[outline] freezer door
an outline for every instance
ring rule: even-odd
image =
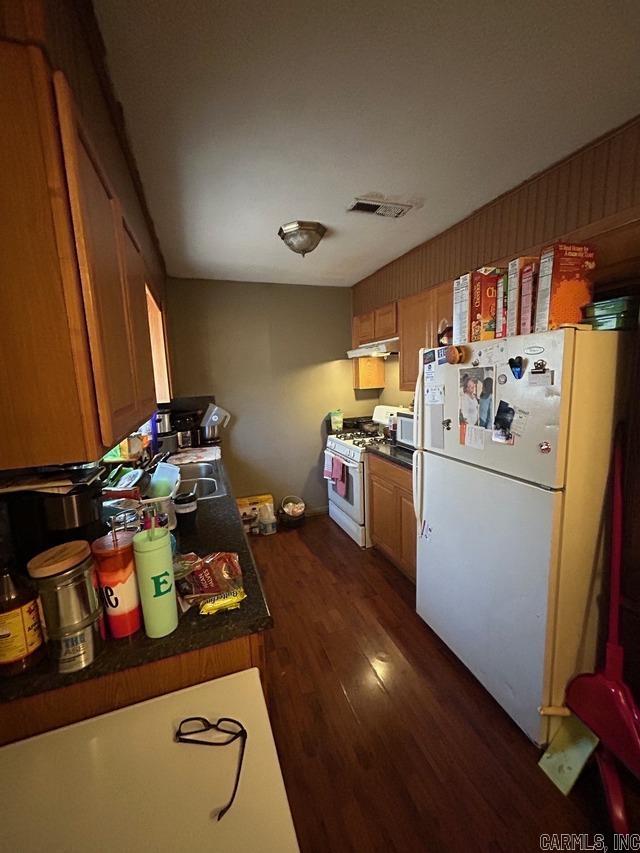
[[[547,739],[546,721],[538,715],[538,706],[548,704],[549,689],[546,659],[548,628],[548,604],[551,567],[555,562],[563,493],[549,491],[427,452],[424,461],[424,519],[418,530],[417,611],[534,742],[541,743]]]
[[[457,365],[449,365],[438,350],[425,350],[423,357],[423,435],[425,448],[465,462],[550,488],[561,488],[565,485],[566,450],[576,329],[567,328],[550,332],[475,343],[464,347],[465,362]],[[521,363],[521,377],[516,376]]]

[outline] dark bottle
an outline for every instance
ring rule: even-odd
[[[45,653],[45,649],[36,593],[26,580],[10,573],[8,566],[3,566],[0,570],[0,676],[9,676],[21,674],[39,662]]]

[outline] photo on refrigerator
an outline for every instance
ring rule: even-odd
[[[477,427],[491,430],[493,425],[493,408],[495,369],[491,367],[467,367],[459,369],[459,409],[460,443],[465,445],[467,428]]]

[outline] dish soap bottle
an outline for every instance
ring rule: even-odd
[[[17,675],[29,669],[41,660],[45,650],[37,600],[37,594],[27,581],[10,573],[6,564],[0,568],[0,676],[8,676]]]

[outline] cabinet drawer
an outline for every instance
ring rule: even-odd
[[[393,462],[388,461],[373,453],[368,453],[367,457],[369,470],[371,474],[385,479],[389,482],[411,493],[412,493],[412,474],[411,470],[404,468]]]

